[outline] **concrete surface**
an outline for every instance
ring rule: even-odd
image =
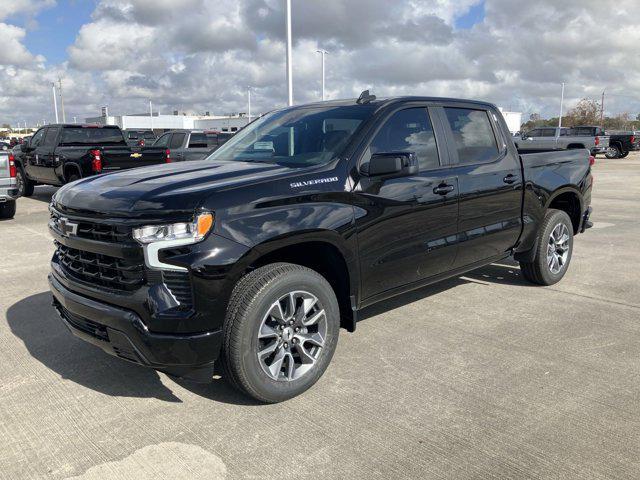
[[[0,223],[0,286],[0,478],[100,478],[349,478],[396,479],[411,478],[640,478],[640,215],[640,154],[621,160],[598,159],[595,169],[594,228],[576,239],[574,259],[564,281],[548,289],[525,284],[515,264],[494,265],[370,309],[354,335],[343,331],[332,366],[311,392],[277,406],[252,405],[219,380],[206,386],[190,385],[111,357],[69,334],[52,311],[46,280],[52,244],[47,232],[47,203],[54,189],[39,187],[34,198],[19,200],[17,219]]]

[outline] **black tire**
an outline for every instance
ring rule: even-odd
[[[538,233],[536,251],[533,261],[529,262],[520,261],[520,266],[524,277],[529,281],[533,283],[546,286],[555,284],[562,279],[568,269],[572,254],[573,248],[573,226],[570,218],[566,212],[554,209],[549,209],[546,213]],[[551,248],[551,235],[559,225],[564,225],[568,236],[567,247],[567,257],[561,264],[559,271],[554,272],[548,261],[548,248]]]
[[[339,308],[335,293],[325,278],[311,269],[298,265],[283,263],[274,263],[257,269],[244,276],[234,288],[229,303],[223,329],[224,336],[221,357],[224,375],[230,383],[242,392],[263,403],[276,403],[292,398],[304,392],[317,382],[328,366],[335,351],[339,335],[340,319]],[[313,365],[298,378],[290,379],[275,379],[269,376],[258,358],[258,350],[263,348],[257,335],[273,305],[283,296],[295,291],[303,291],[314,295],[325,312],[326,330],[323,347],[316,351],[317,357]],[[291,352],[303,345],[299,342],[294,348],[295,340],[291,340]],[[284,346],[284,340],[279,337],[274,342]],[[276,375],[287,375],[280,369],[285,367],[284,362]]]
[[[22,168],[18,167],[16,174],[16,178],[18,189],[18,196],[29,197],[33,195],[35,186],[35,183],[27,178]]]
[[[616,145],[612,146],[610,146],[605,153],[606,158],[611,159],[623,158],[622,157],[622,153],[620,147]]]
[[[624,158],[628,156],[629,155],[629,151],[625,151],[620,154],[619,158]]]
[[[66,180],[66,183],[70,183],[80,179],[81,177],[77,174],[73,173],[75,174],[71,174]]]
[[[16,207],[16,200],[10,200],[0,204],[0,219],[9,219],[15,217]]]

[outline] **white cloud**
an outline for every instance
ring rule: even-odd
[[[524,4],[510,0],[485,0],[485,19],[468,30],[457,30],[454,21],[479,0],[327,0],[319,1],[293,1],[294,61],[294,94],[296,102],[316,101],[320,94],[320,60],[315,51],[319,46],[330,51],[327,61],[327,87],[330,98],[352,97],[370,86],[378,96],[413,94],[487,99],[508,108],[553,115],[557,111],[561,82],[566,82],[566,108],[583,96],[598,97],[604,87],[612,94],[606,105],[609,112],[630,111],[634,116],[640,109],[640,61],[636,45],[640,45],[640,31],[630,21],[637,8],[637,0],[543,0]],[[285,104],[284,27],[283,0],[100,0],[90,22],[82,27],[69,51],[69,62],[44,68],[42,60],[24,47],[25,30],[5,23],[0,25],[11,48],[0,49],[0,119],[43,118],[50,109],[50,82],[59,72],[65,76],[65,102],[68,112],[80,116],[97,114],[101,104],[109,104],[112,113],[145,111],[150,97],[163,112],[174,110],[225,112],[241,111],[245,108],[247,84],[253,86],[254,111],[265,111]],[[22,11],[51,4],[53,0],[6,0]],[[13,76],[1,75],[11,69]]]
[[[3,20],[9,17],[19,14],[24,14],[32,16],[42,10],[53,6],[56,4],[56,0],[2,0],[0,7],[0,20]]]

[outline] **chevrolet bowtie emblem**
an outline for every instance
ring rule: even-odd
[[[138,158],[143,156],[142,155],[141,153],[132,153],[130,156],[130,157],[134,158]]]
[[[57,220],[57,224],[58,228],[63,236],[67,237],[71,235],[77,235],[78,225],[79,224],[70,222],[67,218],[62,217]]]

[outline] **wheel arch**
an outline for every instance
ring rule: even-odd
[[[80,179],[81,178],[83,177],[82,172],[80,165],[74,162],[69,162],[71,163],[66,163],[63,168],[63,176],[65,183],[67,183],[69,178],[73,173],[77,173]]]
[[[549,198],[545,206],[545,211],[552,208],[566,212],[569,216],[573,226],[574,234],[577,234],[580,230],[580,225],[582,220],[583,204],[583,198],[577,188],[572,186],[557,189]]]
[[[247,273],[270,263],[283,262],[305,266],[321,274],[333,288],[339,303],[341,318],[341,326],[350,331],[354,331],[357,319],[355,312],[355,300],[357,296],[359,278],[355,255],[337,232],[327,231],[315,231],[302,233],[282,239],[272,240],[254,246],[244,257],[235,276],[238,280]]]

